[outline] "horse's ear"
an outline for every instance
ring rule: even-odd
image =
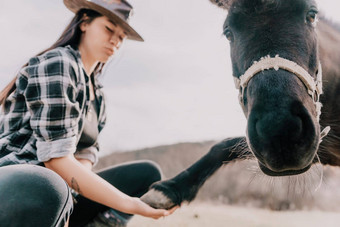
[[[230,5],[232,1],[230,0],[211,0],[209,1],[221,8],[226,9],[228,10]]]

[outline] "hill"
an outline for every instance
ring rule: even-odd
[[[208,152],[211,146],[217,142],[211,141],[206,142],[198,143],[181,143],[172,145],[168,145],[160,146],[133,151],[125,152],[113,153],[110,155],[100,158],[98,163],[95,167],[96,170],[101,169],[111,165],[113,165],[128,161],[137,160],[141,160],[145,159],[154,161],[160,165],[165,176],[167,177],[171,177],[188,167],[201,157]]]

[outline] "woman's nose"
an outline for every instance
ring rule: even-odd
[[[115,35],[113,35],[110,40],[110,41],[115,47],[119,47],[120,43],[120,42],[119,38]]]

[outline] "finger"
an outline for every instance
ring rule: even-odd
[[[180,206],[179,207],[178,205],[174,207],[167,211],[169,211],[169,214],[171,214],[175,212]]]
[[[175,210],[179,208],[179,206],[176,206],[174,207],[169,210],[164,210],[163,215],[163,217],[171,215]]]
[[[163,209],[153,209],[153,215],[149,215],[152,216],[150,217],[157,218],[165,216],[167,216],[171,213],[167,210]]]
[[[168,216],[172,214],[175,210],[179,208],[179,206],[176,206],[170,209],[171,210],[159,209],[154,209],[155,212],[152,218],[159,219],[157,218]]]
[[[151,218],[156,219],[156,220],[162,217],[165,217],[164,213],[160,214],[159,214],[151,216]]]

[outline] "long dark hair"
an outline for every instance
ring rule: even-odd
[[[68,45],[75,49],[77,49],[79,45],[82,32],[80,29],[80,24],[83,22],[89,23],[98,17],[102,16],[101,14],[93,10],[87,9],[80,9],[76,14],[68,25],[63,32],[59,39],[52,45],[48,48],[34,56],[38,56],[48,51],[58,47],[64,47]],[[9,83],[0,93],[0,105],[3,105],[8,96],[16,89],[16,82],[17,76],[15,76]],[[99,62],[95,70],[98,70],[99,66],[101,69],[102,67]],[[84,19],[86,14],[87,18],[85,21]],[[28,64],[27,62],[23,67],[27,66]]]

